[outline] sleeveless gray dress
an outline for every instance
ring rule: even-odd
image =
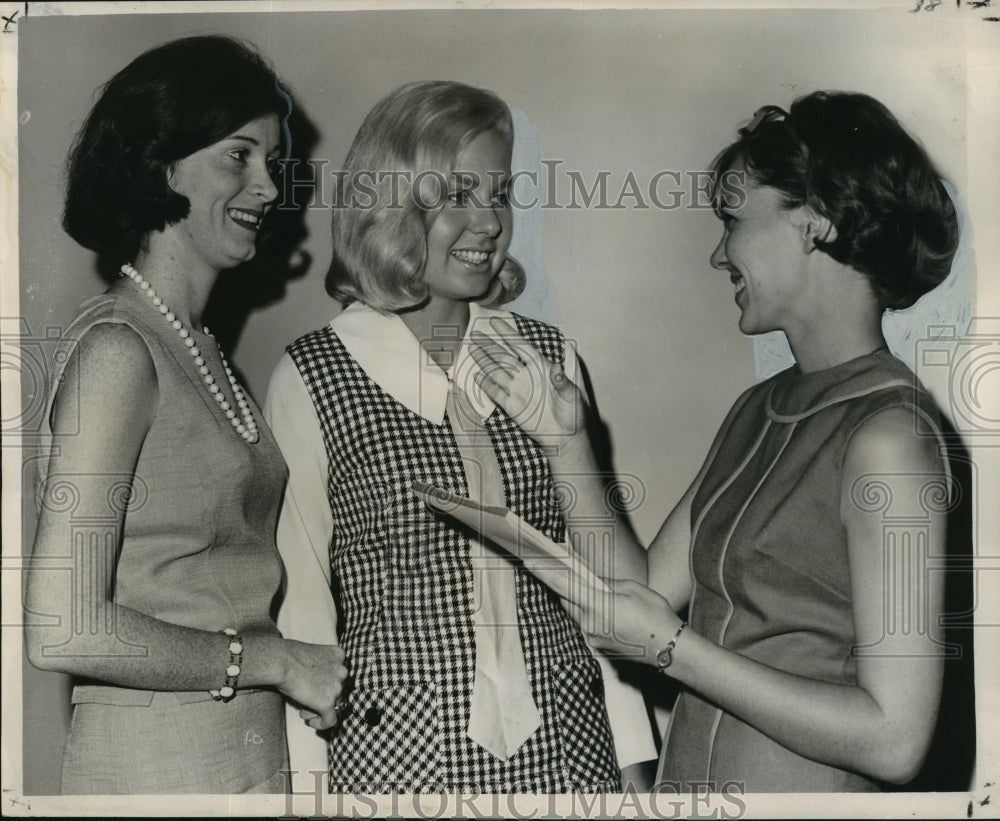
[[[155,366],[161,402],[138,459],[130,498],[109,499],[109,505],[126,505],[124,531],[114,579],[115,602],[172,624],[217,632],[231,626],[243,632],[277,633],[269,609],[280,584],[282,568],[274,539],[277,510],[288,470],[258,408],[252,406],[261,436],[256,444],[245,443],[209,395],[181,339],[138,289],[128,283],[84,303],[63,335],[55,361],[62,363],[91,327],[101,323],[125,323],[144,339]],[[277,691],[242,689],[229,703],[215,702],[207,692],[173,692],[131,689],[88,680],[74,686],[71,727],[64,755],[61,790],[65,794],[127,794],[284,792],[286,762],[283,699]],[[216,347],[211,338],[192,332],[213,374],[225,375]],[[74,522],[84,541],[106,538],[108,522]],[[60,483],[70,488],[72,479],[41,470],[41,478],[59,499]],[[142,654],[146,650],[121,642],[122,654]],[[225,658],[219,658],[220,686],[223,682]],[[82,564],[94,568],[95,553]],[[62,512],[73,518],[71,506]]]

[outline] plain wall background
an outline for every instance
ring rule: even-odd
[[[880,11],[433,11],[183,14],[24,18],[19,25],[20,314],[35,337],[66,324],[79,302],[105,288],[91,255],[60,230],[63,165],[71,139],[89,109],[96,88],[143,50],[173,37],[206,32],[229,33],[252,41],[270,58],[318,133],[311,155],[338,168],[364,115],[383,94],[410,79],[449,78],[492,89],[537,123],[543,157],[580,173],[589,184],[604,169],[613,201],[630,170],[643,185],[659,170],[702,170],[757,107],[769,103],[787,106],[796,96],[823,87],[867,92],[882,100],[923,143],[963,197],[967,188],[966,73],[962,28],[897,8]],[[638,208],[628,199],[624,210],[556,209],[544,211],[544,264],[553,306],[567,335],[576,340],[609,434],[615,468],[638,479],[646,495],[631,517],[639,537],[647,543],[697,470],[717,427],[737,394],[754,381],[752,341],[739,333],[729,278],[707,264],[721,229],[710,210]],[[328,210],[308,210],[302,249],[311,261],[303,275],[286,282],[253,310],[226,352],[259,401],[285,344],[329,320],[339,308],[322,289],[329,252]],[[25,795],[56,791],[59,755],[68,714],[65,680],[24,666]],[[557,198],[569,201],[569,183],[564,177]]]

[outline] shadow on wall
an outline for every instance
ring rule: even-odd
[[[942,417],[942,428],[947,442],[948,456],[955,486],[955,496],[948,514],[948,532],[946,549],[945,606],[940,631],[943,635],[946,656],[941,704],[935,731],[926,761],[915,780],[892,791],[917,791],[963,792],[970,789],[974,770],[977,732],[976,726],[974,665],[975,575],[972,567],[973,551],[973,501],[976,481],[972,459],[953,427]]]
[[[605,497],[607,502],[618,510],[620,523],[626,528],[638,544],[642,544],[628,513],[645,499],[644,492],[641,498],[634,495],[627,483],[621,483],[615,470],[614,448],[609,428],[603,420],[597,406],[591,378],[584,360],[579,357],[580,383],[591,409],[587,421],[588,433],[594,448],[599,470],[607,479]],[[649,723],[659,754],[663,727],[659,726],[657,711],[668,715],[680,691],[680,684],[672,678],[659,674],[657,670],[646,665],[626,663],[615,666],[621,680],[636,686],[644,695]],[[686,611],[679,613],[683,619],[687,616]],[[664,519],[669,511],[665,509],[662,515]],[[651,780],[656,771],[650,773]]]

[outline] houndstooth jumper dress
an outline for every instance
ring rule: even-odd
[[[342,617],[342,640],[353,679],[346,715],[333,732],[330,745],[330,792],[379,793],[443,788],[495,793],[619,792],[620,776],[605,708],[601,672],[575,623],[566,614],[555,595],[528,573],[516,570],[516,595],[521,638],[533,696],[542,718],[541,726],[509,760],[499,760],[466,736],[474,677],[473,582],[469,540],[454,521],[433,512],[409,490],[412,481],[418,478],[464,495],[467,491],[464,468],[447,419],[439,426],[408,409],[370,379],[330,327],[305,335],[287,348],[317,409],[329,462],[328,496],[335,526],[330,551],[336,596]],[[542,532],[560,541],[565,531],[545,453],[498,408],[485,423],[499,460],[508,506]],[[553,360],[564,361],[563,336],[555,328],[514,315],[520,333]]]

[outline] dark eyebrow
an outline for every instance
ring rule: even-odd
[[[261,144],[259,140],[250,136],[241,134],[234,134],[224,139],[226,140],[241,141],[249,143],[255,146],[259,146]],[[281,147],[279,143],[268,151],[268,155],[281,152]]]

